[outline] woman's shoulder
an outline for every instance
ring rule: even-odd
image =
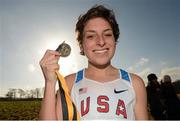
[[[72,88],[74,84],[77,79],[77,75],[78,76],[80,72],[82,72],[83,69],[80,70],[75,73],[70,74],[65,77],[66,83],[70,91],[71,91]]]
[[[66,83],[71,93],[71,90],[74,84],[76,76],[76,73],[71,73],[73,74],[68,75],[65,77]]]
[[[140,76],[134,73],[129,73],[133,82],[134,81],[142,82],[143,80]]]
[[[143,85],[144,85],[144,81],[139,75],[132,73],[130,73],[131,78],[133,85],[140,85],[138,84]]]
[[[67,75],[65,78],[66,82],[70,82],[75,80],[76,76],[76,73],[74,73]]]
[[[144,81],[141,77],[136,74],[132,73],[130,73],[131,79],[132,81],[132,85],[135,91],[136,93],[137,91],[137,93],[145,90],[145,86]]]
[[[80,70],[75,73],[70,74],[65,77],[65,80],[68,82],[72,82],[73,84],[76,79],[77,77],[78,76],[80,75],[83,76],[83,73],[84,69],[82,69]]]

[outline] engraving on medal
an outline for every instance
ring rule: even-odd
[[[60,44],[56,50],[56,51],[60,52],[62,57],[66,57],[70,55],[71,51],[71,47],[67,44],[65,42],[64,40],[64,42]]]

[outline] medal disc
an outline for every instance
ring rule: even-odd
[[[64,42],[61,44],[60,44],[56,50],[56,51],[60,52],[62,57],[66,57],[70,55],[71,51],[71,47],[67,44]]]

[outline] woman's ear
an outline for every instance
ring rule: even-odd
[[[86,55],[84,54],[84,50],[81,44],[80,46],[80,54],[82,55]]]

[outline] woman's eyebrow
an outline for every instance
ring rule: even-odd
[[[94,33],[96,33],[96,31],[94,30],[86,30],[85,33],[89,32]],[[112,29],[108,29],[110,28],[103,30],[103,32],[112,31]]]
[[[96,31],[94,30],[87,30],[83,33],[89,33],[87,32],[96,33]]]
[[[113,31],[112,29],[111,29],[106,29],[102,32]]]

